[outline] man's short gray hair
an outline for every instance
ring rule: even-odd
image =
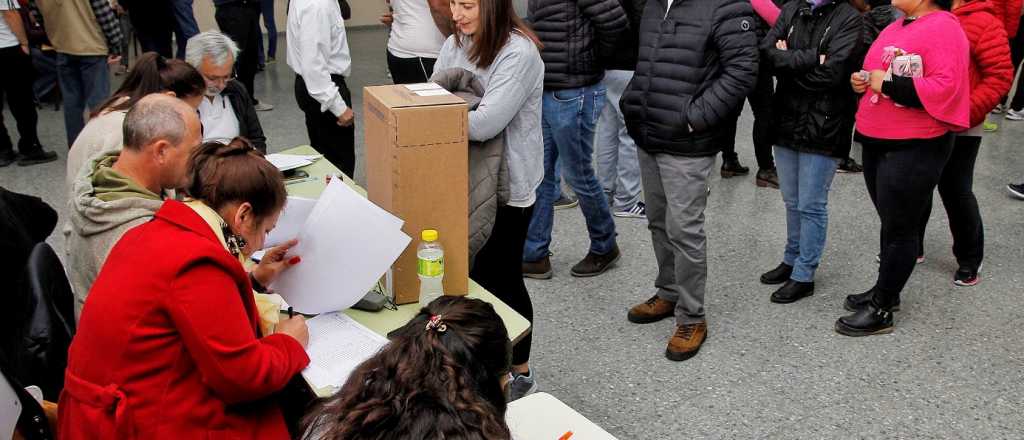
[[[218,65],[223,65],[229,61],[229,56],[232,61],[236,60],[240,50],[237,44],[228,36],[218,31],[205,31],[194,36],[187,41],[185,58],[187,62],[198,69],[205,57],[210,57],[214,64]]]
[[[123,139],[125,148],[138,151],[149,145],[161,140],[165,140],[173,145],[179,145],[186,133],[186,124],[181,112],[192,110],[184,102],[176,98],[157,93],[145,96],[134,105],[126,115],[123,126]]]

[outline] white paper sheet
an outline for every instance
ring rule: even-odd
[[[0,375],[0,439],[11,439],[19,417],[22,410],[20,401],[11,385],[3,375]]]
[[[264,156],[267,160],[281,171],[286,171],[310,165],[313,162],[303,156],[276,153]]]
[[[439,84],[431,82],[426,83],[408,84],[404,87],[411,91],[421,91],[426,90],[443,89]]]
[[[424,90],[413,92],[419,96],[440,96],[452,94],[450,92],[444,89],[435,89],[431,90]]]
[[[302,373],[314,389],[339,388],[344,384],[350,374],[362,363],[374,355],[388,343],[387,339],[370,330],[342,313],[337,312],[320,315],[307,321],[309,332],[309,341],[307,352],[310,358],[310,363]]]
[[[313,208],[298,237],[299,242],[290,253],[301,257],[303,262],[283,272],[271,287],[299,312],[306,314],[319,314],[347,309],[360,300],[376,283],[400,255],[412,239],[401,231],[402,221],[367,200],[338,179],[332,179]]]
[[[289,196],[282,212],[279,217],[275,227],[268,235],[265,241],[264,248],[270,248],[286,242],[291,239],[298,237],[310,213],[317,202],[315,199],[311,199],[293,196]]]

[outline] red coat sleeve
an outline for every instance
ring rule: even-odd
[[[1013,69],[1007,35],[999,22],[991,20],[982,25],[982,32],[975,45],[971,48],[972,56],[977,66],[980,80],[971,92],[970,121],[972,127],[982,123],[987,115],[1001,100],[1009,92],[1013,78]]]
[[[309,363],[309,358],[300,343],[288,335],[277,334],[257,339],[237,286],[228,272],[210,260],[202,260],[183,271],[176,279],[172,296],[165,300],[172,320],[181,335],[187,350],[194,360],[204,381],[217,396],[230,404],[260,399],[283,389],[290,379]]]
[[[1017,34],[1021,16],[1023,0],[989,0],[993,7],[994,14],[998,20],[1002,23],[1008,38],[1013,38]]]

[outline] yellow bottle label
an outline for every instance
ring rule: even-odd
[[[418,274],[422,276],[432,277],[443,276],[444,272],[444,258],[442,257],[435,260],[421,259],[423,258],[418,259]]]

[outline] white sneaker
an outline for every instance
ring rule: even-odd
[[[634,206],[626,210],[622,211],[617,211],[612,214],[616,217],[625,218],[646,218],[646,214],[645,205],[642,201],[638,201]]]
[[[1006,120],[1017,121],[1024,121],[1024,110],[1013,110],[1011,109],[1006,111],[1004,117]]]
[[[255,110],[260,112],[274,110],[274,105],[263,102],[260,102],[254,106]]]
[[[997,104],[990,113],[997,114],[1001,114],[1005,112],[1007,107],[1003,104]]]

